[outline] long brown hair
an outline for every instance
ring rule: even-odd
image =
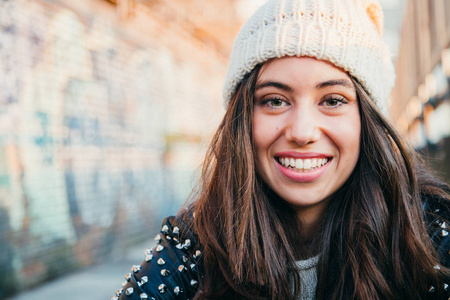
[[[300,277],[294,266],[300,248],[305,248],[303,254],[316,249],[319,254],[317,299],[420,299],[426,294],[430,285],[440,283],[442,275],[447,272],[445,268],[435,269],[439,261],[429,237],[423,220],[422,197],[424,192],[448,198],[440,183],[423,170],[418,159],[376,107],[357,81],[353,79],[359,100],[361,119],[361,148],[359,160],[352,174],[345,184],[334,194],[320,227],[313,241],[303,241],[299,233],[300,225],[287,204],[268,188],[258,175],[255,166],[255,155],[252,139],[252,122],[254,89],[261,65],[258,65],[239,85],[221,123],[212,140],[204,161],[201,180],[196,200],[190,208],[196,212],[195,227],[204,250],[203,277],[197,299],[294,299],[300,291]]]

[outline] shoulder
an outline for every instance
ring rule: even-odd
[[[118,290],[114,299],[125,299],[130,300],[139,299],[190,299],[194,297],[197,291],[198,283],[201,272],[202,252],[193,224],[193,216],[191,212],[184,211],[176,216],[172,216],[164,219],[160,232],[156,235],[155,239],[157,243],[154,248],[150,248],[145,251],[145,260],[139,265],[133,266],[130,273],[125,276],[126,280],[123,285],[123,288]]]
[[[449,268],[450,266],[450,200],[444,197],[433,195],[423,195],[422,198],[424,211],[424,215],[428,233],[437,252],[441,260],[441,264]]]

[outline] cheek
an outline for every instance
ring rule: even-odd
[[[348,122],[341,124],[341,126],[335,128],[340,128],[339,135],[338,140],[339,138],[339,146],[341,154],[343,159],[354,167],[359,157],[360,147],[361,126],[359,117],[352,120],[348,120]]]
[[[266,118],[262,116],[255,115],[253,119],[252,128],[253,141],[257,152],[263,151],[267,149],[272,143],[276,141],[278,136],[279,136],[281,125],[272,118]]]
[[[255,146],[257,151],[260,150],[257,148],[262,147],[260,146],[264,144],[265,137],[268,135],[264,133],[270,128],[267,126],[267,122],[264,121],[264,118],[261,117],[257,114],[255,114],[253,118],[252,129],[253,138]]]
[[[328,119],[327,125],[323,128],[325,135],[329,137],[337,149],[339,157],[339,163],[347,166],[348,167],[353,167],[356,163],[359,157],[360,146],[361,126],[359,115],[357,111],[338,118]]]

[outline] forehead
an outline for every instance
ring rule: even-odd
[[[336,79],[348,79],[350,82],[350,77],[346,72],[327,61],[323,61],[308,57],[284,57],[270,60],[263,64],[258,75],[258,81],[269,80],[278,80],[290,82],[291,81],[300,81],[300,82],[313,84],[324,81]]]

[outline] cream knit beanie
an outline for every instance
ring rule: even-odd
[[[273,58],[279,58],[285,56],[306,56],[328,61],[346,71],[358,80],[358,81],[371,96],[376,105],[385,113],[387,109],[387,100],[394,83],[395,75],[390,53],[388,48],[382,39],[383,13],[377,0],[270,0],[259,9],[242,27],[235,41],[232,52],[223,90],[224,104],[226,108],[241,80],[258,64]]]

